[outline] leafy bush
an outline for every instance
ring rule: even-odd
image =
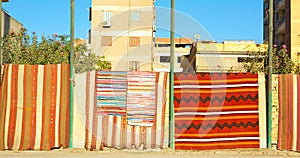
[[[258,72],[262,72],[267,73],[268,70],[267,65],[267,60],[268,60],[266,52],[251,52],[253,53],[249,54],[251,57],[246,58],[245,63],[243,66],[243,71],[248,72],[254,73]]]
[[[3,64],[26,64],[35,65],[58,64],[69,64],[70,46],[70,39],[68,36],[55,34],[47,38],[44,35],[39,42],[37,35],[33,32],[31,36],[27,34],[25,29],[23,29],[18,32],[10,31],[6,36],[1,39],[1,46],[3,57]],[[75,72],[81,73],[98,69],[111,69],[111,65],[108,61],[104,61],[104,56],[100,57],[90,53],[85,44],[79,44],[75,46],[74,59],[74,66]]]
[[[43,36],[42,37],[41,41],[38,41],[37,35],[33,32],[31,37],[27,34],[25,29],[23,29],[19,32],[14,32],[12,31],[7,35],[3,38],[2,50],[3,58],[3,63],[20,64],[39,64],[41,65],[50,64],[69,63],[69,48],[68,44],[67,37],[63,36],[59,36],[56,34],[52,35],[49,39]]]
[[[295,72],[297,68],[294,63],[289,57],[287,53],[288,52],[285,45],[284,45],[277,51],[277,46],[274,46],[274,52],[276,52],[276,54],[273,54],[273,65],[272,63],[273,73],[276,74],[286,74],[290,73]]]
[[[272,68],[273,74],[281,74],[298,73],[300,72],[299,70],[300,66],[295,64],[289,57],[287,53],[288,52],[285,45],[283,45],[278,49],[276,45],[273,46],[272,61]],[[244,71],[254,73],[261,72],[268,73],[268,56],[266,52],[255,52],[257,53],[253,53],[251,58],[247,58],[243,67]]]
[[[104,60],[105,57],[103,56],[96,56],[95,54],[89,53],[80,52],[76,54],[75,55],[75,59],[74,63],[75,73],[81,73],[94,70],[111,70],[111,63],[107,61]]]

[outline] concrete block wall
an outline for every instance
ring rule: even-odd
[[[278,75],[273,75],[272,80],[272,146],[273,148],[277,148],[278,132],[278,126],[279,112],[279,108],[278,91]]]

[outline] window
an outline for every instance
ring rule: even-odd
[[[101,41],[101,46],[112,46],[112,36],[102,36]]]
[[[88,35],[88,43],[91,44],[91,30],[89,30]]]
[[[130,14],[130,21],[133,22],[139,22],[140,20],[140,12],[138,11],[131,11]]]
[[[105,22],[113,20],[112,19],[112,12],[110,11],[103,11],[102,14],[102,22]]]
[[[138,71],[140,66],[140,62],[138,61],[129,61],[129,70],[132,71]]]
[[[183,57],[179,56],[177,58],[177,63],[181,63],[182,58]]]
[[[90,6],[89,11],[89,21],[92,21],[92,8]]]
[[[243,62],[247,62],[247,59],[249,58],[242,57],[238,57],[238,61],[239,63]]]
[[[267,1],[264,5],[264,9],[267,10],[269,9],[269,3]]]
[[[160,62],[165,63],[169,63],[170,61],[170,56],[160,56]],[[178,56],[177,59],[177,63],[181,63],[182,57]]]
[[[238,57],[238,63],[251,62],[263,62],[263,59],[262,58],[248,57]]]
[[[130,37],[129,42],[129,46],[131,47],[135,47],[140,46],[140,37]]]
[[[165,63],[170,62],[170,56],[160,56],[160,62],[161,62]]]

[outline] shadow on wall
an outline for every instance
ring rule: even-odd
[[[2,11],[4,18],[4,27],[3,34],[4,36],[9,33],[11,26],[11,16],[9,16],[6,12],[2,10]]]

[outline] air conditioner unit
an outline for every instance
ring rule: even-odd
[[[102,24],[103,27],[110,27],[112,23],[111,21],[104,21]]]

